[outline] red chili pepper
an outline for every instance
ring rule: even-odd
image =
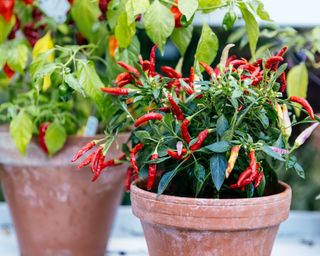
[[[102,171],[105,167],[104,168],[104,163],[105,155],[102,154],[102,152],[99,156],[99,159],[97,161],[97,166],[95,174],[92,179],[92,182],[96,181],[99,177]]]
[[[257,76],[257,77],[253,79],[252,84],[254,86],[259,85],[257,84],[263,80],[263,76],[259,76],[261,75]]]
[[[168,99],[171,106],[173,112],[177,119],[177,120],[181,121],[185,118],[184,117],[183,113],[181,109],[178,105],[174,100],[171,94],[168,94]]]
[[[102,155],[103,148],[100,145],[96,150],[94,155],[93,155],[90,168],[91,168],[92,173],[95,173],[98,165],[99,160]]]
[[[255,154],[255,151],[253,150],[251,150],[249,156],[250,163],[249,166],[251,168],[252,172],[257,172],[257,162]]]
[[[48,149],[45,142],[45,134],[50,124],[51,123],[43,123],[41,124],[40,125],[39,130],[39,134],[38,141],[39,139],[39,144],[42,150],[47,154],[48,154]]]
[[[230,65],[231,65],[236,68],[237,67],[239,66],[248,64],[248,62],[246,60],[240,59],[241,60],[237,59],[232,61],[231,60]]]
[[[197,138],[198,138],[196,142],[190,147],[190,150],[194,151],[200,149],[204,141],[208,135],[209,133],[208,129],[206,129],[199,133],[199,134]]]
[[[307,100],[297,96],[292,96],[288,99],[292,102],[295,102],[301,105],[308,113],[311,118],[312,119],[314,120],[315,119],[314,112],[311,106]]]
[[[257,188],[260,184],[264,176],[264,172],[263,171],[259,172],[259,173],[254,182],[254,188]]]
[[[125,69],[129,72],[133,74],[136,78],[139,78],[140,76],[140,72],[134,67],[123,62],[119,61],[118,64],[119,65]]]
[[[1,0],[0,3],[0,15],[3,16],[4,19],[6,23],[9,23],[13,15],[14,6],[15,4],[15,0]]]
[[[191,140],[188,130],[188,128],[190,121],[186,118],[185,118],[182,123],[181,126],[181,135],[184,141],[189,144]]]
[[[133,169],[132,167],[128,167],[126,177],[126,191],[129,192],[130,190],[131,181],[133,174]]]
[[[84,154],[93,148],[96,144],[96,142],[95,141],[91,141],[89,142],[79,150],[71,161],[71,162],[75,162],[77,160]]]
[[[6,63],[4,67],[3,66],[3,71],[6,75],[8,79],[11,79],[12,77],[15,73],[9,66],[7,63]]]
[[[119,87],[123,87],[124,85],[129,84],[132,80],[132,78],[130,74],[126,72],[124,72],[117,75],[117,76],[114,83]]]
[[[99,8],[103,15],[104,14],[107,12],[107,11],[109,3],[111,0],[99,0]]]
[[[140,143],[138,144],[131,150],[130,155],[130,161],[135,174],[137,174],[138,176],[139,170],[140,169],[138,169],[136,160],[135,155],[136,154],[142,149],[143,145],[143,144]]]
[[[150,67],[150,61],[148,60],[143,60],[141,55],[139,55],[139,63],[141,66],[143,70],[144,71],[148,71]]]
[[[215,75],[215,72],[213,68],[209,65],[202,61],[200,61],[199,64],[204,68],[206,72],[210,77],[211,78],[214,73]]]
[[[93,152],[93,153],[88,156],[88,157],[84,159],[84,161],[79,164],[77,168],[79,170],[84,167],[90,164],[94,155],[95,155],[95,152]]]
[[[241,147],[241,145],[237,145],[232,147],[230,156],[228,162],[227,168],[225,172],[226,179],[227,178],[228,178],[231,173],[233,169],[235,164],[238,157],[239,152]]]
[[[284,47],[281,49],[279,51],[276,55],[277,56],[283,56],[286,52],[288,48],[286,45],[285,47]]]
[[[32,5],[33,1],[34,0],[23,0],[26,5]]]
[[[127,95],[134,90],[126,88],[116,88],[102,87],[101,89],[102,91],[112,95],[116,95],[119,96],[123,95]]]
[[[163,116],[161,114],[153,112],[149,112],[151,113],[148,113],[142,116],[135,121],[134,126],[137,127],[146,122],[152,120],[162,120]]]
[[[150,55],[150,63],[149,67],[148,76],[154,77],[155,75],[156,77],[155,67],[156,63],[155,61],[156,53],[157,45],[154,45],[151,50]]]
[[[169,66],[163,66],[159,68],[161,69],[161,71],[170,78],[176,78],[178,79],[182,77],[181,74],[179,74],[176,70]]]
[[[185,155],[187,152],[188,151],[184,148],[183,147],[181,155],[177,154],[179,153],[172,150],[168,150],[167,152],[170,157],[177,160],[181,160],[184,154]]]
[[[159,107],[159,111],[166,113],[167,113],[171,112],[171,108],[170,107],[165,105],[166,106],[164,106],[160,108]]]
[[[190,95],[194,94],[194,91],[189,84],[185,84],[183,87],[185,91],[186,91],[188,95]]]
[[[175,24],[175,28],[179,28],[183,25],[181,25],[181,20],[182,14],[177,6],[175,6],[178,4],[178,0],[175,0],[175,3],[176,5],[172,5],[170,9],[172,14],[174,15]]]
[[[237,112],[239,112],[243,110],[245,108],[243,107],[245,106],[241,105],[237,108]]]
[[[284,71],[282,74],[281,72],[280,79],[281,86],[279,91],[282,93],[283,93],[285,92],[287,83],[286,82],[286,75]]]
[[[194,86],[194,78],[195,80],[194,73],[194,67],[192,67],[190,68],[189,81],[189,85],[192,89]]]
[[[279,56],[271,56],[270,58],[266,60],[265,67],[267,69],[271,69],[273,65],[278,64],[278,63],[283,61],[284,60],[283,57]]]
[[[16,19],[15,24],[10,33],[8,37],[9,40],[11,40],[15,38],[16,36],[16,32],[19,30],[20,26],[20,20],[17,16]]]
[[[257,67],[261,66],[263,60],[264,59],[260,58],[256,60],[252,65]]]
[[[155,177],[156,177],[157,165],[155,164],[149,164],[148,173],[147,190],[151,190],[154,183]],[[158,154],[156,153],[154,153],[151,158],[151,160],[154,160],[158,158]]]

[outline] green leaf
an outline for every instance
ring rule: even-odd
[[[101,13],[98,6],[97,2],[84,0],[76,0],[73,4],[71,10],[71,15],[77,26],[77,27],[83,36],[91,42],[95,42],[96,41],[97,33],[94,33],[93,29],[94,25],[98,20],[98,16],[99,17]]]
[[[11,138],[12,136],[14,142],[21,154],[25,155],[27,147],[32,137],[32,132],[33,124],[28,114],[27,114],[23,111],[21,111],[18,115],[13,118],[10,124],[10,130]]]
[[[198,1],[196,0],[182,0],[178,1],[178,8],[183,15],[185,15],[187,21],[188,21],[192,18],[196,11],[198,7]]]
[[[214,154],[210,159],[210,169],[213,182],[217,190],[219,191],[225,179],[225,171],[227,167],[227,162],[225,156],[222,154]]]
[[[128,0],[125,7],[127,15],[128,15],[128,25],[132,24],[135,20],[137,15],[142,14],[146,12],[150,5],[150,4],[149,0]]]
[[[144,23],[147,34],[154,43],[157,44],[161,52],[165,51],[164,50],[164,46],[168,37],[171,35],[174,29],[174,19],[173,15],[167,7],[163,5],[157,0],[155,0],[147,11],[144,16]]]
[[[264,5],[260,0],[251,0],[250,5],[252,8],[261,19],[267,21],[272,21],[267,11],[265,10]]]
[[[203,9],[207,9],[212,11],[212,10],[216,8],[222,4],[222,0],[198,0],[199,7]]]
[[[298,96],[304,98],[308,97],[307,96],[308,84],[308,71],[305,63],[303,62],[298,65],[295,66],[289,70],[287,77],[287,92],[289,97],[294,96]],[[294,108],[296,112],[296,113],[299,117],[301,110],[298,108]]]
[[[230,143],[229,143],[225,141],[219,141],[221,142],[216,142],[205,147],[207,149],[208,149],[213,152],[218,153],[222,153],[227,152],[230,148],[230,146],[231,148]]]
[[[229,126],[228,120],[226,118],[223,114],[218,118],[217,123],[217,132],[219,136],[222,136],[225,132],[226,131],[228,130]]]
[[[177,167],[175,170],[167,172],[162,176],[160,181],[158,187],[157,195],[159,196],[160,195],[164,192],[171,181],[175,176],[177,173],[177,169],[178,171]]]
[[[113,0],[109,3],[108,7],[107,16],[108,24],[112,30],[116,27],[118,20],[119,17],[122,13],[124,9],[127,2],[127,0]]]
[[[265,111],[260,111],[258,114],[258,118],[261,123],[266,130],[269,126],[269,119]]]
[[[265,145],[263,145],[261,149],[264,152],[268,155],[275,159],[279,160],[280,161],[285,161],[284,157],[283,159],[282,156],[278,153],[274,152],[269,146]]]
[[[196,185],[196,197],[199,194],[204,184],[205,180],[205,178],[206,174],[205,169],[201,164],[197,163],[196,162],[194,170],[194,174],[196,178],[197,182]]]
[[[118,20],[118,22],[115,29],[115,36],[117,39],[119,43],[119,46],[123,48],[127,48],[130,44],[135,34],[136,30],[135,23],[130,23],[132,24],[128,25],[128,18],[126,12],[123,12],[120,16]]]
[[[23,43],[17,43],[19,44],[14,44],[13,46],[9,48],[9,51],[7,56],[7,60],[8,64],[12,70],[17,71],[15,72],[23,73],[27,63],[28,56],[29,50],[28,52],[28,47]]]
[[[9,23],[7,23],[4,19],[2,15],[0,15],[0,43],[2,43],[6,40],[12,29],[16,21],[15,15],[14,17],[13,15]]]
[[[193,26],[189,26],[187,27],[179,28],[175,28],[171,36],[171,39],[178,49],[182,57],[184,55],[191,41],[192,36]]]
[[[149,132],[142,130],[134,132],[134,134],[139,140],[139,141],[143,142],[143,141],[151,139],[151,137],[149,133]]]
[[[248,36],[250,49],[252,56],[255,56],[255,53],[258,40],[259,36],[259,26],[254,16],[249,10],[246,4],[240,2],[239,5],[240,10],[242,14],[244,21],[245,21],[245,25]]]
[[[293,167],[298,175],[302,178],[305,179],[305,174],[304,170],[300,164],[296,162]]]
[[[168,157],[163,157],[152,160],[147,161],[148,164],[158,164],[163,162],[171,158],[170,156],[166,156]]]
[[[45,143],[46,145],[50,156],[54,155],[57,152],[64,146],[67,136],[66,132],[63,126],[62,126],[58,123],[51,123],[45,133]]]
[[[49,64],[44,64],[42,67],[38,66],[39,69],[35,70],[35,72],[32,76],[32,79],[37,79],[45,77],[46,75],[50,75],[57,67],[55,63],[47,63]]]
[[[116,52],[115,57],[116,61],[122,61],[131,65],[135,65],[137,63],[139,54],[140,54],[140,43],[137,37],[135,36],[134,36],[129,46],[130,47],[128,47],[124,49],[121,48],[117,51]]]
[[[109,102],[108,102],[103,98],[107,99],[109,97],[104,95],[100,88],[104,86],[101,80],[96,72],[93,62],[79,61],[78,63],[77,78],[82,88],[86,95],[90,97],[97,105],[102,113],[107,109],[105,108],[110,108],[111,102],[110,96],[109,98]]]
[[[75,74],[68,74],[63,78],[65,79],[65,83],[70,87],[76,91],[80,93],[84,96],[85,96],[85,93],[78,80],[74,75]]]
[[[195,58],[198,61],[202,61],[208,64],[209,65],[213,62],[217,54],[218,49],[219,47],[219,43],[218,39],[216,35],[207,24],[204,24],[202,30],[201,37],[200,37],[196,51]]]

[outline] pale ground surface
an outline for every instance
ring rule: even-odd
[[[320,256],[320,212],[304,212],[292,211],[289,218],[281,227],[277,237],[273,251],[272,256]],[[118,211],[117,217],[113,232],[106,255],[113,256],[117,255],[148,256],[147,249],[142,230],[139,221],[132,215],[130,207],[122,206]],[[19,252],[16,241],[7,206],[3,203],[0,203],[0,256],[19,256]]]

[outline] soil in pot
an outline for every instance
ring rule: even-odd
[[[31,142],[26,157],[22,157],[16,149],[8,133],[0,133],[0,175],[2,188],[11,213],[16,231],[21,254],[25,256],[46,255],[51,256],[85,256],[90,255],[97,256],[104,255],[111,229],[116,209],[122,197],[124,184],[126,166],[120,166],[106,170],[95,183],[91,182],[92,174],[89,168],[77,171],[75,165],[71,165],[70,160],[78,149],[91,139],[87,137],[70,137],[63,150],[52,158],[48,158],[39,148],[36,141]],[[108,157],[113,158],[120,156],[114,144]],[[119,145],[127,140],[128,134],[120,135]]]
[[[145,183],[141,181],[131,186],[131,197],[133,213],[141,220],[147,243],[150,256],[163,256],[167,255],[174,256],[192,256],[196,255],[213,256],[241,256],[245,255],[266,256],[270,256],[276,234],[280,224],[288,217],[291,199],[291,190],[289,186],[283,183],[279,184],[282,188],[281,192],[273,195],[256,198],[246,199],[199,199],[162,195],[158,197],[155,193],[149,192],[143,189]]]

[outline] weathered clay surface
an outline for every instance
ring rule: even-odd
[[[92,138],[80,137],[70,137],[64,149],[50,160],[40,149],[35,140],[30,144],[26,158],[20,155],[13,144],[8,133],[0,132],[0,174],[1,184],[13,218],[21,253],[24,256],[85,256],[90,255],[97,256],[104,255],[116,209],[122,197],[126,166],[111,168],[103,172],[101,176],[95,183],[91,182],[92,174],[88,167],[78,172],[70,160],[77,150]],[[117,157],[119,153],[117,147],[113,145],[107,159]],[[127,135],[121,135],[119,145],[127,140]]]
[[[285,191],[275,195],[250,199],[198,199],[169,196],[163,195],[157,198],[156,194],[140,189],[138,186],[133,184],[131,188],[131,197],[133,214],[140,218],[146,238],[150,256],[192,256],[196,255],[213,256],[241,256],[245,255],[264,256],[270,256],[274,240],[280,223],[284,221],[288,217],[291,199],[291,188],[285,184],[281,183]]]

